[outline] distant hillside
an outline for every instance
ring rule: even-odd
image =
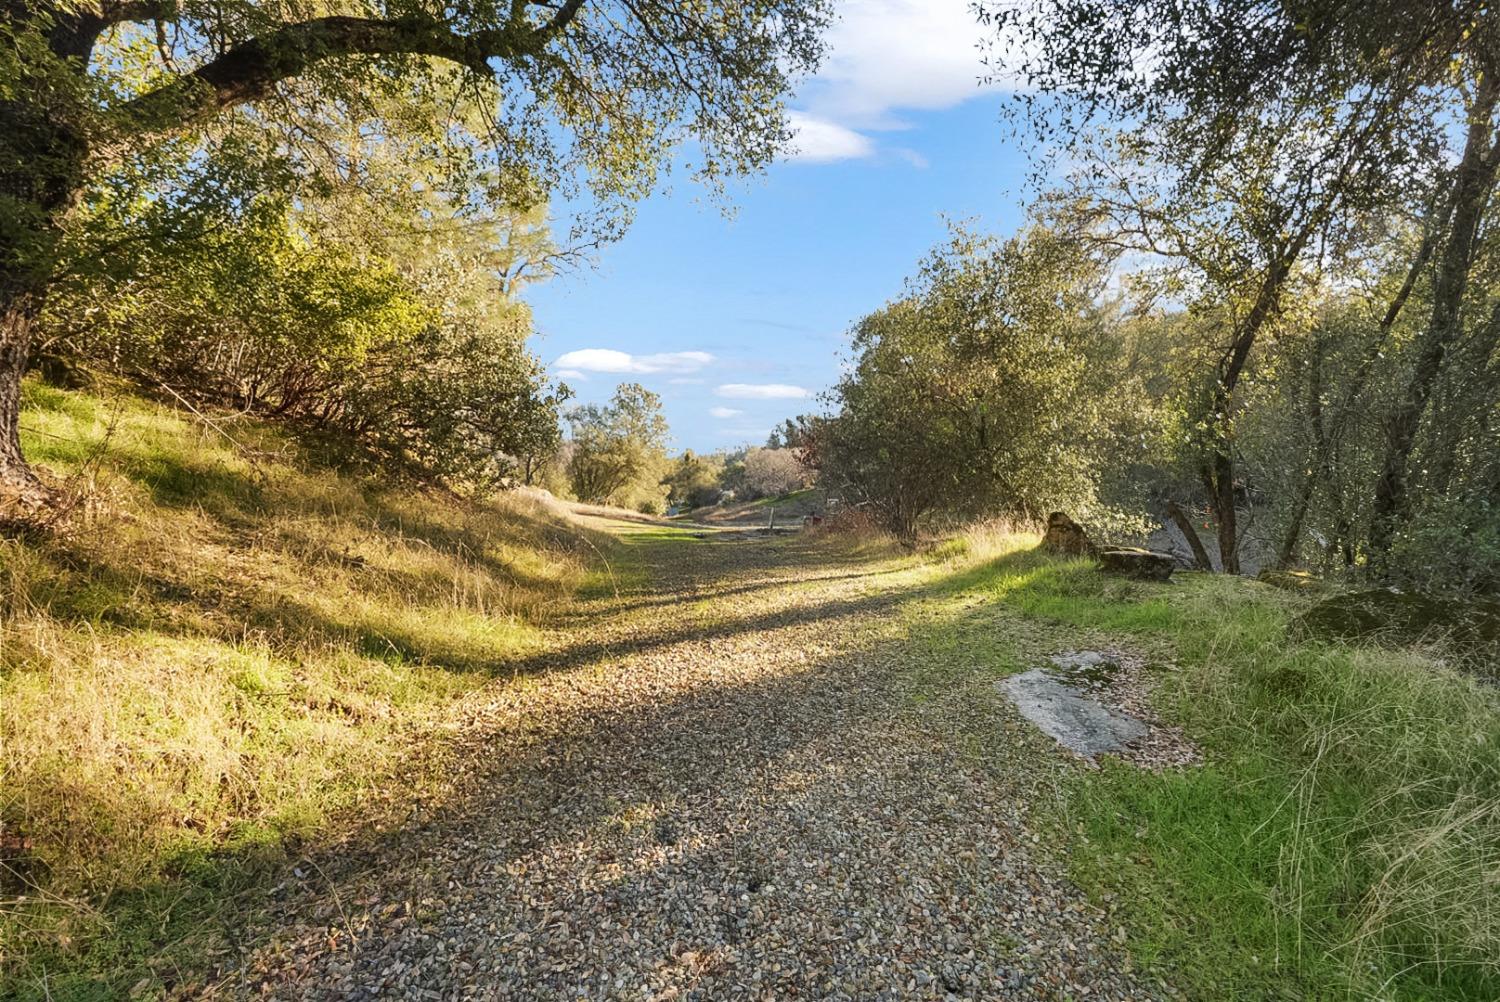
[[[708,524],[739,525],[767,525],[770,521],[773,508],[776,525],[800,524],[807,515],[823,515],[826,504],[826,493],[816,487],[781,496],[692,510],[679,517]]]

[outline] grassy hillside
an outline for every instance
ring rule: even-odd
[[[52,970],[86,979],[90,970],[140,959],[203,918],[234,882],[252,879],[255,861],[398,810],[390,791],[399,776],[404,804],[441,784],[443,742],[431,740],[463,697],[545,642],[544,626],[586,577],[593,545],[563,509],[541,496],[506,496],[479,506],[409,490],[385,489],[322,469],[276,430],[251,420],[194,416],[125,394],[88,394],[28,385],[24,425],[28,453],[60,474],[87,481],[89,505],[63,533],[0,541],[0,808],[8,867],[0,917],[0,961],[10,972]]]

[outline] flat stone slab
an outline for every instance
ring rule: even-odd
[[[1086,757],[1120,750],[1131,742],[1144,738],[1148,733],[1148,726],[1138,719],[1111,709],[1088,697],[1044,669],[1034,669],[1002,680],[996,686],[1008,696],[1026,718],[1063,746]]]

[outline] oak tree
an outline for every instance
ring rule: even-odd
[[[375,139],[404,90],[449,73],[487,95],[487,157],[505,183],[499,193],[513,203],[538,202],[553,190],[583,187],[597,197],[604,229],[626,217],[629,205],[651,190],[689,138],[695,174],[711,185],[768,163],[789,137],[781,101],[794,78],[816,66],[829,4],[799,0],[485,0],[453,6],[410,0],[360,0],[334,5],[238,0],[5,0],[0,5],[0,509],[22,512],[47,505],[50,493],[24,459],[19,440],[20,390],[36,318],[57,275],[72,212],[89,184],[114,167],[175,142],[203,142],[202,156],[214,156],[217,124],[238,110],[262,122],[286,121],[302,109],[337,109]]]

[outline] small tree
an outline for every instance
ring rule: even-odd
[[[759,497],[783,495],[804,488],[809,481],[810,472],[799,457],[797,450],[789,448],[766,448],[757,447],[749,449],[743,461],[744,465],[743,480],[750,492]]]
[[[665,463],[665,446],[668,430],[658,396],[638,384],[621,384],[608,406],[586,405],[575,409],[568,417],[572,438],[569,474],[575,496],[580,500],[593,503],[627,503],[631,492],[660,494],[656,489]]]
[[[1129,398],[1130,383],[1107,370],[1109,304],[1101,300],[1108,265],[1074,235],[1037,225],[1004,243],[959,231],[928,258],[903,298],[860,320],[853,332],[855,367],[832,391],[835,416],[812,426],[810,451],[829,490],[868,503],[884,524],[903,539],[914,540],[921,518],[933,512],[1041,517],[1054,507],[1091,507],[1099,471],[1094,461],[1108,441],[1116,410]]]
[[[724,468],[722,457],[715,455],[699,455],[687,450],[674,461],[670,470],[662,482],[668,489],[668,501],[672,504],[695,508],[713,504],[722,492],[720,481]]]

